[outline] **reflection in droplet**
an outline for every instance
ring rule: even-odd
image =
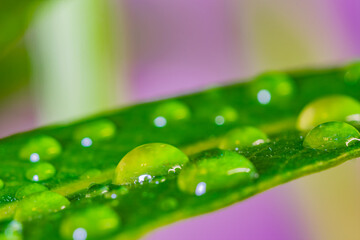
[[[266,142],[268,139],[267,135],[259,129],[249,126],[244,126],[242,127],[236,128],[228,132],[222,139],[219,145],[219,148],[226,150],[238,150],[247,147],[255,146]]]
[[[27,170],[25,175],[28,180],[35,181],[35,182],[48,180],[49,179],[53,177],[55,175],[56,171],[55,167],[52,164],[48,163],[36,163],[35,165],[31,167]]]
[[[100,205],[98,206],[89,206],[85,209],[74,212],[69,216],[62,221],[60,227],[60,233],[62,237],[67,239],[73,237],[75,232],[78,229],[84,229],[82,230],[78,230],[80,236],[81,232],[83,236],[85,231],[89,239],[103,239],[119,229],[121,223],[119,217],[115,211],[111,208],[105,205]]]
[[[306,136],[303,143],[304,147],[319,150],[324,150],[324,151],[351,146],[360,141],[360,134],[358,130],[352,126],[346,123],[342,122],[328,122],[319,125],[310,131]]]
[[[87,231],[83,228],[77,228],[73,233],[73,239],[76,240],[85,240],[87,237]]]
[[[41,136],[34,137],[27,142],[21,149],[19,154],[21,158],[25,160],[29,160],[32,162],[37,162],[40,160],[50,160],[56,157],[60,154],[62,150],[61,146],[58,141],[53,138],[49,136],[43,135],[39,135]]]
[[[348,96],[342,95],[331,95],[324,97],[320,98],[308,104],[304,108],[301,112],[297,120],[297,128],[300,130],[309,130],[322,123],[332,121],[345,121],[350,116],[356,114],[360,114],[360,103],[356,100]]]
[[[127,184],[132,184],[146,179],[151,178],[158,176],[164,176],[168,175],[169,170],[177,166],[182,166],[188,162],[188,158],[182,151],[175,147],[167,144],[159,143],[151,143],[142,145],[132,150],[123,157],[119,163],[115,171],[114,184],[122,185]]]
[[[110,120],[104,119],[100,119],[102,120],[97,120],[92,122],[86,123],[76,128],[74,132],[74,139],[80,142],[82,146],[87,147],[89,147],[93,145],[94,141],[99,141],[109,139],[113,137],[115,135],[116,131],[116,125],[112,122]]]
[[[50,213],[57,212],[66,208],[71,203],[65,197],[57,193],[49,191],[46,191],[38,193],[32,194],[25,198],[21,201],[19,201],[15,214],[15,220],[22,222],[23,221],[28,221],[39,218],[44,214],[48,214]]]
[[[49,190],[48,189],[48,188],[40,184],[36,183],[31,183],[33,184],[29,184],[22,187],[17,190],[15,196],[17,199],[21,199],[26,197],[32,194],[41,192]]]
[[[180,173],[177,180],[178,186],[183,192],[194,194],[200,196],[208,192],[212,192],[234,187],[237,186],[243,186],[254,180],[258,175],[254,166],[250,161],[243,156],[235,152],[223,150],[211,150],[200,153],[194,160],[194,161],[186,165]]]
[[[159,116],[155,118],[154,121],[154,125],[157,127],[162,127],[166,126],[167,122],[166,118],[162,117],[163,116]]]
[[[107,185],[101,184],[94,184],[89,187],[87,192],[85,196],[86,198],[90,198],[102,195],[105,193],[107,193],[109,191],[109,187]]]
[[[259,103],[264,104],[264,105],[269,103],[271,99],[271,95],[269,91],[265,89],[262,89],[258,92],[257,96],[257,100],[258,98]]]

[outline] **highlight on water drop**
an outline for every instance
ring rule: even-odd
[[[32,138],[22,147],[19,153],[20,158],[33,162],[37,162],[41,160],[50,160],[56,157],[62,152],[62,148],[60,144],[57,140],[52,137],[44,135],[40,135]]]
[[[324,150],[324,151],[344,148],[352,146],[356,144],[360,141],[360,134],[358,130],[349,124],[343,122],[339,122],[333,121],[335,122],[329,122],[323,123],[317,126],[310,131],[306,136],[303,143],[303,147],[319,150]]]
[[[161,143],[150,143],[139,146],[132,150],[123,157],[119,163],[115,171],[115,176],[112,183],[121,185],[147,182],[158,176],[165,176],[173,172],[170,170],[176,171],[189,161],[187,156],[180,150],[172,145]]]
[[[243,186],[253,181],[258,175],[255,166],[247,158],[235,152],[224,150],[215,149],[199,153],[197,157],[190,163],[185,166],[178,176],[177,183],[180,190],[184,192],[198,196],[201,196],[208,192],[213,192],[220,191],[237,186]]]
[[[305,106],[299,115],[297,121],[297,126],[298,130],[305,131],[309,130],[320,124],[325,122],[336,121],[352,121],[352,118],[358,116],[360,113],[360,103],[355,99],[345,95],[330,95],[315,100]]]
[[[220,149],[229,150],[238,150],[244,148],[258,145],[264,143],[268,141],[268,138],[266,134],[259,129],[254,127],[248,126],[244,126],[242,127],[236,128],[230,131],[224,136],[220,142],[219,147]]]

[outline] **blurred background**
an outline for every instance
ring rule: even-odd
[[[145,0],[65,0],[57,1],[21,0],[0,2],[0,137],[48,124],[71,121],[85,116],[141,101],[148,101],[191,92],[247,78],[267,70],[281,70],[311,67],[322,67],[345,64],[360,57],[360,0],[307,0],[297,1],[275,0],[229,0],[225,1],[211,0]],[[353,161],[330,170],[303,178],[273,189],[243,202],[222,210],[167,226],[145,236],[143,240],[168,239],[351,239],[360,239],[360,194],[359,163]]]

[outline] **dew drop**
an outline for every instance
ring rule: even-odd
[[[169,123],[185,120],[190,118],[191,114],[190,110],[187,105],[181,102],[176,100],[171,100],[173,101],[169,101],[162,103],[158,106],[157,107],[152,115],[152,120],[153,122],[156,127],[163,127],[167,125]]]
[[[271,72],[262,74],[255,78],[255,79],[251,86],[251,91],[261,105],[267,105],[273,103],[277,105],[284,105],[290,99],[294,96],[295,90],[295,83],[287,74],[279,72]]]
[[[56,171],[55,167],[52,164],[48,163],[36,163],[35,165],[31,167],[27,170],[25,175],[28,180],[36,182],[39,182],[47,180],[51,178],[55,175]]]
[[[219,126],[229,123],[235,122],[238,118],[238,114],[236,110],[232,107],[229,106],[221,108],[219,111],[215,111],[214,115],[213,113],[214,119],[214,123]]]
[[[48,189],[48,188],[40,184],[34,183],[30,184],[29,184],[22,187],[17,190],[15,196],[18,200],[21,199],[22,199],[32,194],[47,191]]]
[[[122,158],[115,171],[114,184],[120,185],[138,183],[142,181],[149,180],[157,176],[164,176],[168,175],[170,169],[172,169],[177,166],[181,167],[188,162],[188,158],[182,151],[175,147],[167,144],[161,143],[148,143],[135,148],[128,153]]]
[[[94,184],[89,187],[85,197],[88,198],[90,198],[102,195],[108,192],[109,191],[109,187],[107,185],[99,184]]]
[[[348,117],[353,115],[360,114],[360,103],[356,100],[348,96],[342,95],[332,95],[320,98],[310,103],[304,107],[299,116],[297,120],[297,128],[302,131],[309,130],[320,124],[325,122],[336,121],[346,121]]]
[[[99,141],[109,139],[113,137],[115,135],[116,131],[116,125],[112,122],[110,120],[104,119],[100,119],[102,120],[98,120],[91,122],[86,123],[76,128],[74,132],[74,138],[75,140],[80,142],[83,147],[90,147],[92,146],[94,141]]]
[[[30,195],[19,202],[16,210],[14,219],[21,222],[28,221],[39,218],[43,215],[60,211],[64,209],[70,205],[70,203],[67,198],[57,193],[49,191],[42,192]]]
[[[227,133],[222,139],[219,146],[220,149],[229,150],[238,150],[247,147],[249,147],[261,144],[269,140],[266,134],[260,130],[254,127],[248,126],[243,126],[245,127],[240,127],[232,130]]]
[[[224,150],[210,150],[199,154],[195,159],[195,161],[187,164],[179,175],[177,181],[179,189],[184,192],[200,196],[208,192],[212,192],[229,188],[245,185],[254,180],[258,175],[254,166],[247,158],[235,152]]]
[[[49,136],[44,135],[40,135],[29,140],[21,149],[19,154],[22,159],[31,161],[32,162],[37,162],[40,160],[50,160],[56,157],[60,154],[62,150],[61,146],[57,140]]]
[[[303,143],[304,147],[319,150],[329,150],[341,148],[345,148],[354,144],[360,140],[360,134],[358,130],[349,124],[342,122],[326,122],[328,123],[323,123],[312,129],[306,136]]]
[[[120,218],[115,211],[111,208],[105,205],[95,206],[83,210],[79,210],[66,218],[61,222],[60,233],[63,238],[70,239],[74,237],[74,235],[80,238],[80,237],[86,235],[90,239],[101,239],[104,237],[108,236],[118,230],[121,224]]]

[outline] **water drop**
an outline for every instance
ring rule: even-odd
[[[40,160],[50,160],[56,157],[60,154],[62,150],[61,146],[58,141],[53,138],[49,136],[44,135],[40,135],[29,140],[21,149],[19,154],[22,159],[31,161],[32,162],[37,162]]]
[[[55,175],[56,171],[55,167],[52,164],[48,163],[36,163],[35,165],[31,167],[27,170],[25,175],[27,179],[36,182],[43,181],[47,180],[51,178]]]
[[[32,194],[46,191],[49,189],[41,184],[33,183],[24,186],[18,189],[15,195],[15,196],[18,200],[21,199],[22,199]]]
[[[251,91],[257,100],[260,104],[265,105],[273,103],[277,105],[282,105],[286,104],[289,99],[293,98],[295,91],[295,83],[287,74],[279,72],[271,72],[262,74],[255,78],[255,79],[251,86]]]
[[[237,128],[230,131],[223,137],[221,141],[219,146],[221,149],[228,150],[238,150],[242,148],[249,147],[261,144],[267,141],[268,141],[268,139],[267,135],[260,130],[254,127],[249,126],[245,126],[243,127]]]
[[[95,206],[83,210],[79,210],[61,221],[60,232],[63,238],[70,239],[75,235],[79,237],[86,235],[89,239],[102,239],[108,236],[118,230],[121,224],[120,219],[116,212],[111,208],[105,205]]]
[[[345,73],[344,80],[346,84],[352,86],[358,83],[359,83],[360,79],[360,62],[356,62],[351,64],[347,66],[346,66],[344,70],[346,71]]]
[[[189,108],[185,104],[181,102],[176,100],[171,100],[173,101],[169,101],[162,103],[158,106],[157,107],[152,115],[152,120],[155,126],[158,127],[162,127],[166,126],[168,122],[174,122],[189,119],[191,114]]]
[[[360,134],[357,129],[350,125],[346,123],[342,122],[328,122],[319,125],[310,131],[306,136],[303,143],[304,147],[310,148],[318,150],[328,150],[340,148],[345,148],[354,144],[360,140]]]
[[[215,111],[214,118],[214,120],[215,124],[220,126],[225,124],[226,123],[230,123],[234,122],[238,119],[238,115],[237,111],[232,107],[228,106],[222,108],[218,111]]]
[[[310,103],[304,107],[299,116],[297,120],[297,128],[300,130],[309,130],[322,123],[332,121],[346,121],[349,116],[356,114],[360,114],[360,103],[356,100],[348,96],[342,95],[331,95],[324,97],[320,98]]]
[[[74,139],[80,142],[83,147],[91,147],[94,141],[99,141],[109,139],[113,137],[115,135],[116,131],[116,125],[112,122],[110,120],[104,119],[100,119],[102,120],[97,120],[92,122],[86,123],[76,128],[74,132]]]
[[[0,188],[1,190],[4,186],[4,183],[2,179],[0,179]]]
[[[258,175],[254,166],[247,158],[235,152],[224,150],[210,150],[199,154],[195,159],[195,161],[187,164],[179,175],[177,181],[179,189],[184,192],[200,196],[208,192],[212,192],[238,186],[245,185],[254,180]]]
[[[107,185],[99,184],[94,184],[89,187],[85,197],[88,198],[90,198],[102,195],[108,192],[109,191],[109,187]]]
[[[67,198],[57,193],[49,191],[42,192],[30,195],[19,202],[15,214],[15,220],[22,222],[25,221],[29,221],[35,219],[40,218],[42,215],[60,211],[66,208],[70,203]]]
[[[167,144],[161,143],[148,143],[140,146],[132,150],[123,157],[117,167],[115,171],[114,183],[119,185],[137,183],[141,180],[150,179],[157,176],[164,176],[168,174],[168,171],[176,166],[182,167],[184,164],[188,162],[188,157],[181,151],[177,148],[173,146]]]

